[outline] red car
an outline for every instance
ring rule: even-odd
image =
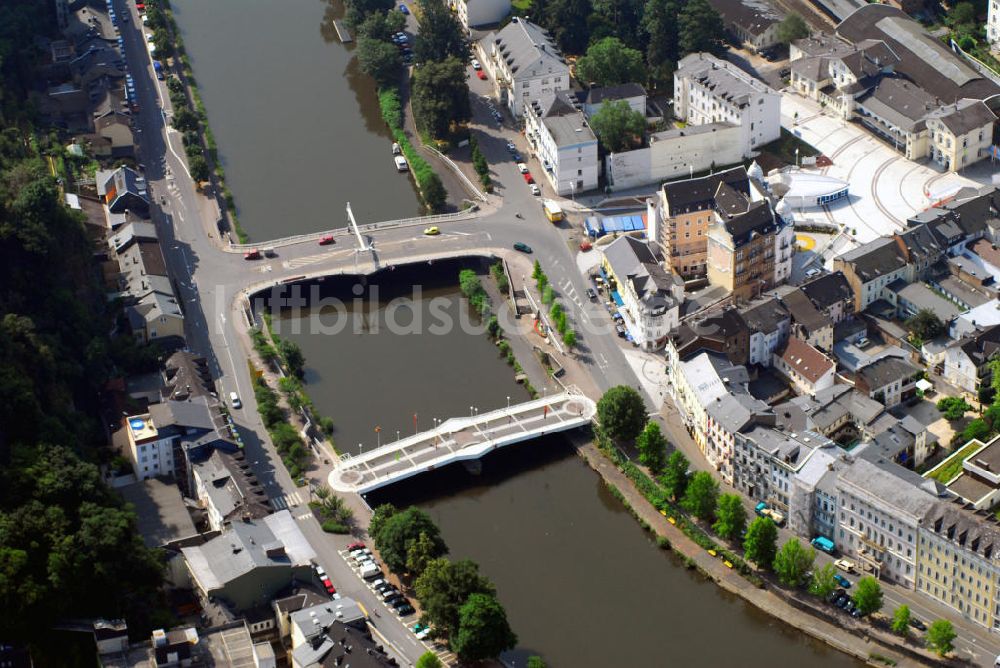
[[[350,544],[347,548],[348,551],[352,551],[358,549],[363,549],[367,546],[362,542],[358,541]]]
[[[334,235],[328,235],[323,237],[318,241],[319,245],[331,245],[335,243]]]
[[[330,579],[326,578],[322,580],[323,584],[328,592],[331,596],[332,594],[336,593],[336,590],[332,583]]]
[[[244,254],[244,260],[258,260],[262,257],[261,253],[258,249],[254,249],[245,253]]]
[[[476,73],[479,79],[483,80],[487,80],[487,76],[484,71],[480,70]]]
[[[580,243],[580,250],[585,252],[591,250],[592,246],[591,242],[585,240]]]
[[[144,3],[138,3],[137,2],[136,7],[138,11],[142,12],[146,9]]]
[[[530,184],[534,183],[534,180],[530,172],[526,172],[522,174],[522,175],[526,183]]]

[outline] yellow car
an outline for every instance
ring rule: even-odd
[[[438,227],[434,226],[433,227],[429,227],[424,230],[424,235],[432,236],[439,235],[440,231]]]

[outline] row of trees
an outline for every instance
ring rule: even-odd
[[[540,262],[536,260],[533,267],[532,277],[536,282],[536,286],[539,291],[543,304],[549,307],[549,314],[561,339],[566,347],[572,349],[578,342],[577,334],[569,322],[567,313],[561,304],[557,301],[555,291],[541,267]]]
[[[700,471],[690,475],[688,459],[678,450],[665,459],[666,443],[656,422],[646,422],[646,410],[641,395],[631,387],[617,386],[607,391],[598,402],[597,413],[602,430],[617,442],[635,440],[641,463],[649,468],[664,490],[667,498],[679,503],[682,509],[708,526],[722,539],[741,545],[745,559],[760,568],[771,571],[783,585],[790,587],[806,586],[812,595],[825,599],[838,587],[834,565],[829,564],[812,571],[817,552],[793,537],[778,547],[778,529],[771,517],[756,517],[748,524],[748,514],[741,495],[733,493],[720,493],[719,484],[709,472]],[[871,576],[859,579],[851,599],[864,616],[879,611],[883,606],[883,593],[877,580]],[[950,623],[939,619],[929,627],[925,637],[927,646],[942,655],[951,651],[955,635]],[[901,635],[909,634],[909,609],[903,606],[895,612],[892,628]]]
[[[423,612],[421,623],[433,626],[436,634],[447,638],[451,648],[464,661],[474,662],[497,658],[501,652],[515,647],[517,638],[509,626],[504,608],[497,600],[495,586],[480,573],[477,565],[470,560],[450,561],[442,557],[449,552],[438,528],[426,513],[415,507],[400,510],[390,504],[383,504],[375,509],[369,527],[369,533],[385,564],[393,572],[410,581]]]
[[[471,116],[466,64],[469,58],[469,49],[462,29],[455,15],[443,0],[423,0],[420,5],[419,30],[414,49],[416,60],[420,65],[414,72],[412,79],[412,107],[418,127],[436,138],[447,138],[455,127],[468,121]]]

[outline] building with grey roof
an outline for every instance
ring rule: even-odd
[[[911,415],[906,415],[901,419],[895,421],[873,437],[869,443],[869,447],[874,451],[878,451],[885,460],[890,460],[909,468],[919,467],[926,459],[937,440],[936,436],[931,432],[918,420]]]
[[[738,43],[753,51],[759,52],[779,44],[778,27],[783,17],[772,5],[763,0],[709,0],[709,4],[720,16],[727,31],[735,37]]]
[[[856,388],[871,398],[882,402],[887,408],[891,408],[914,397],[916,393],[916,383],[923,370],[903,357],[888,355],[877,359],[858,369],[855,375]]]
[[[230,453],[220,450],[214,450],[207,459],[192,463],[191,467],[196,497],[205,509],[211,530],[221,530],[224,525],[235,519],[247,520],[258,519],[270,514],[272,509],[267,494],[248,465],[242,452]]]
[[[571,86],[569,67],[551,36],[546,30],[524,18],[514,17],[505,27],[482,38],[476,45],[484,67],[491,74],[495,96],[517,118],[525,112],[525,104],[559,91],[568,91]]]
[[[185,401],[190,398],[201,396],[217,398],[215,383],[208,365],[207,359],[188,350],[182,350],[174,353],[165,361],[162,373],[163,384],[162,397],[165,400]]]
[[[854,295],[854,313],[861,312],[882,297],[883,288],[893,281],[900,278],[909,280],[908,266],[905,254],[892,237],[881,237],[842,254],[834,258],[834,269],[843,273]]]
[[[575,97],[569,91],[556,91],[529,98],[530,104],[524,111],[525,135],[542,165],[544,175],[559,195],[571,195],[596,188],[599,174],[598,141]]]
[[[656,350],[664,346],[669,332],[677,326],[684,297],[683,281],[679,277],[664,270],[647,242],[623,235],[602,249],[603,266],[611,284],[609,288],[622,302],[619,310],[628,320],[627,325],[635,341],[645,350]]]
[[[111,172],[98,172],[96,178],[98,186],[98,194],[111,212],[120,213],[127,209],[138,213],[143,216],[148,216],[149,208],[149,200],[145,178],[130,168],[123,166]]]
[[[706,428],[707,436],[706,449],[709,460],[727,483],[732,484],[734,477],[734,451],[737,434],[746,432],[758,425],[775,425],[775,412],[764,402],[755,398],[748,393],[738,392],[719,396],[706,407],[707,419]]]
[[[900,278],[886,287],[882,297],[896,306],[896,315],[901,320],[906,320],[914,316],[921,311],[928,310],[934,313],[946,325],[953,319],[967,310],[960,307],[923,283],[907,283]]]
[[[646,117],[646,110],[647,93],[644,87],[638,83],[631,82],[612,86],[592,86],[586,91],[577,94],[585,114],[589,118],[599,111],[605,103],[623,101],[627,102],[630,108]]]
[[[692,125],[726,122],[739,126],[743,131],[742,146],[754,149],[780,138],[780,95],[764,83],[744,72],[734,65],[706,53],[692,53],[681,59],[674,74],[674,112],[676,117]]]
[[[837,487],[840,516],[835,543],[845,556],[859,560],[878,577],[914,588],[917,575],[916,561],[918,528],[937,500],[949,497],[944,488],[935,481],[927,480],[893,462],[884,460],[877,451],[860,448],[853,462],[838,474]]]
[[[385,668],[395,664],[373,640],[360,607],[352,599],[343,598],[296,612],[291,614],[291,650],[289,654],[293,668],[313,668],[341,666],[364,668]]]
[[[832,541],[836,533],[838,508],[836,484],[839,472],[849,464],[849,458],[845,452],[831,442],[827,442],[814,449],[811,456],[792,475],[789,499],[788,526],[791,531],[807,539],[822,536]]]
[[[312,576],[311,562],[317,557],[288,509],[276,513],[253,521],[233,521],[221,535],[201,545],[182,548],[191,576],[200,594],[206,598],[212,597],[223,600],[232,610],[239,611],[267,604],[276,593],[296,580],[304,581]]]
[[[791,326],[791,316],[781,301],[773,297],[767,297],[753,301],[741,310],[741,315],[749,329],[749,348],[748,363],[767,367],[771,365],[773,354],[787,342]]]

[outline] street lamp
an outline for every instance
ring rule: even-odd
[[[359,455],[363,454],[363,443],[359,443]]]
[[[507,409],[510,410],[510,396],[508,396],[506,397],[507,403]]]
[[[397,437],[397,441],[400,440],[400,430],[396,430]]]
[[[570,182],[571,192],[571,196],[574,203],[575,203],[575,194],[576,184],[575,180]]]

